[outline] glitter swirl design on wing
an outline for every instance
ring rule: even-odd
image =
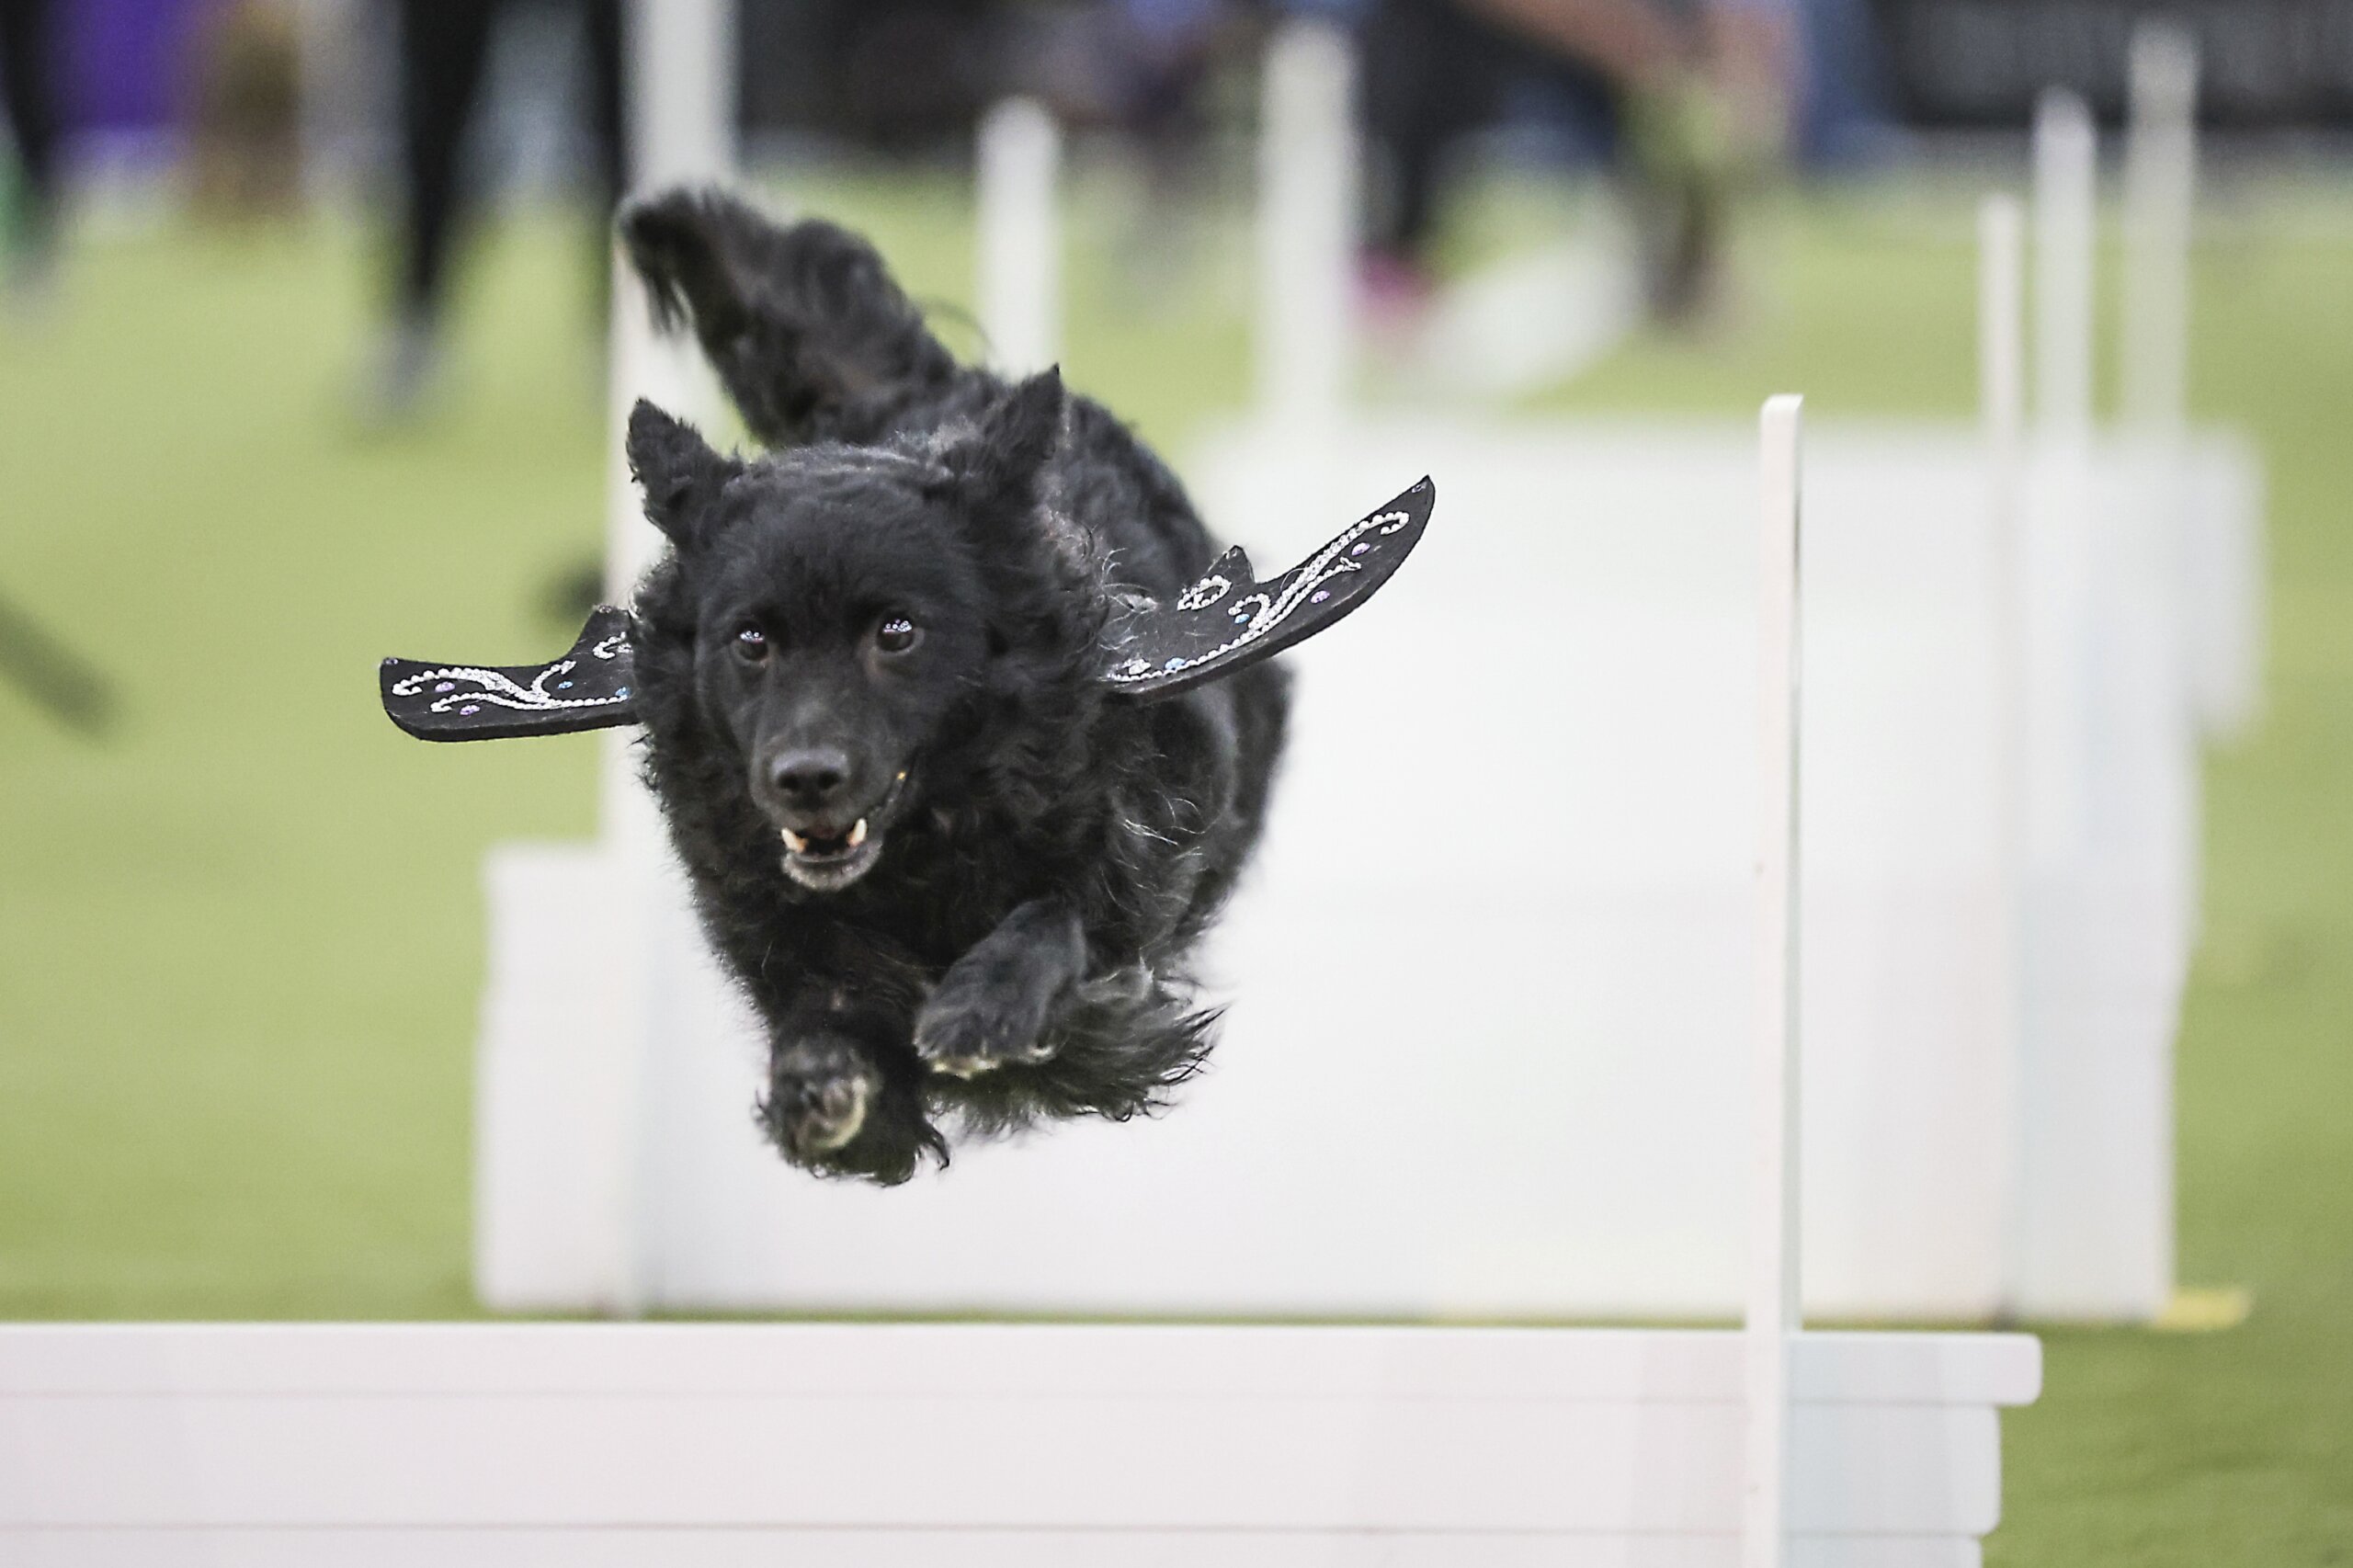
[[[1199,655],[1168,659],[1156,665],[1141,658],[1131,658],[1106,673],[1106,678],[1117,684],[1129,684],[1189,668],[1229,655],[1276,631],[1325,584],[1363,569],[1354,556],[1362,553],[1362,543],[1369,533],[1392,534],[1412,521],[1412,514],[1400,509],[1374,514],[1358,521],[1329,542],[1298,570],[1277,594],[1252,594],[1236,602],[1235,614],[1244,619],[1242,630],[1231,639]],[[1216,579],[1206,579],[1185,596],[1188,599]],[[1245,614],[1244,608],[1256,602],[1258,608]],[[1213,603],[1222,591],[1202,603]]]
[[[415,699],[432,688],[435,693],[426,710],[441,714],[472,712],[483,704],[517,711],[553,712],[615,707],[628,703],[631,690],[625,686],[610,695],[568,699],[549,688],[551,684],[578,669],[579,659],[567,658],[540,668],[527,685],[499,669],[478,666],[445,666],[426,669],[395,680],[390,688],[393,696]],[[592,657],[609,662],[628,651],[626,632],[602,639],[590,650]]]

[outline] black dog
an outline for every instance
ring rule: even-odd
[[[1269,663],[1146,706],[1115,699],[1100,682],[1106,624],[1139,596],[1172,600],[1211,567],[1216,548],[1172,473],[1101,406],[1066,394],[1053,371],[1014,385],[953,360],[862,240],[822,222],[781,227],[716,194],[676,193],[627,210],[620,233],[666,326],[688,323],[768,457],[723,457],[676,419],[641,403],[630,425],[629,458],[672,550],[636,597],[636,711],[647,729],[647,769],[715,946],[766,1021],[771,1057],[761,1119],[786,1157],[813,1170],[903,1182],[926,1153],[946,1161],[940,1119],[991,1131],[1043,1116],[1130,1116],[1153,1108],[1202,1061],[1214,1016],[1196,1009],[1186,959],[1233,886],[1260,834],[1285,733],[1288,682]]]

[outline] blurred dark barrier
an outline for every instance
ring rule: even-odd
[[[1002,90],[1005,6],[991,0],[739,0],[740,111],[747,132],[816,132],[879,150],[909,151],[968,140],[982,108]]]
[[[2024,125],[2039,91],[2060,85],[2083,93],[2104,118],[2120,115],[2131,39],[2136,24],[2159,17],[2185,28],[2198,40],[2201,57],[2200,118],[2210,123],[2243,127],[2353,128],[2353,0],[1876,0],[1898,108],[1905,119],[1927,125]]]
[[[108,729],[118,708],[113,684],[106,676],[45,630],[26,612],[0,597],[0,682],[14,687],[61,722],[87,734],[100,734]]]

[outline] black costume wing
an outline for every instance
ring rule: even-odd
[[[401,729],[430,741],[466,741],[570,733],[626,724],[636,720],[631,701],[634,681],[629,641],[631,626],[626,610],[602,606],[594,612],[572,649],[562,658],[542,665],[488,667],[386,658],[379,670],[381,697],[386,712]]]
[[[1171,605],[1150,603],[1112,627],[1111,663],[1101,677],[1121,694],[1146,701],[1232,674],[1329,627],[1363,603],[1392,576],[1421,538],[1435,503],[1435,485],[1427,476],[1383,508],[1362,518],[1295,567],[1270,581],[1259,582],[1245,551],[1235,546]]]
[[[1360,605],[1392,574],[1421,537],[1434,504],[1435,487],[1427,477],[1384,507],[1359,520],[1302,563],[1269,582],[1257,582],[1245,552],[1233,548],[1172,606],[1149,601],[1114,624],[1103,681],[1120,695],[1149,701],[1233,673],[1325,629]],[[386,659],[379,675],[383,707],[395,724],[411,734],[430,741],[470,741],[571,733],[635,722],[629,614],[606,606],[597,610],[569,653],[548,665],[494,667]]]

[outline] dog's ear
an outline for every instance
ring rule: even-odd
[[[699,545],[712,514],[713,506],[725,483],[743,471],[742,462],[714,451],[694,428],[642,398],[631,412],[626,448],[631,473],[643,489],[646,517],[683,552]]]
[[[1058,366],[1024,380],[983,417],[977,438],[966,445],[952,461],[961,497],[979,518],[997,519],[1026,515],[1036,502],[1039,479],[1061,442],[1066,398]]]

